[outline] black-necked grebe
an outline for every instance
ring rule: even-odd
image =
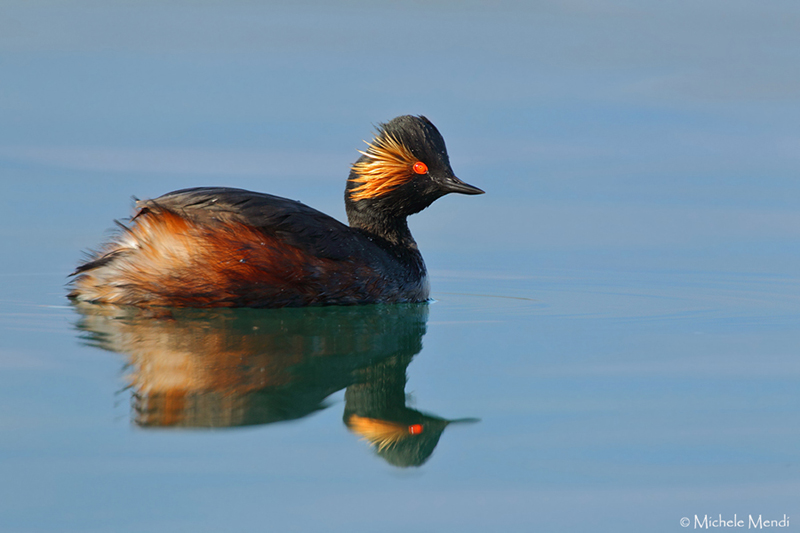
[[[447,193],[480,194],[484,191],[460,181],[452,172],[443,137],[426,117],[401,116],[379,126],[379,131],[351,169],[344,196],[349,227],[329,216],[294,200],[239,189],[211,187],[179,190],[152,200],[137,201],[131,227],[123,226],[117,237],[75,270],[71,298],[82,301],[139,306],[204,307],[285,307],[426,301],[430,297],[424,262],[407,225],[407,217],[428,207],[434,201]]]

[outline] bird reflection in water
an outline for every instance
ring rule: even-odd
[[[370,443],[380,456],[394,466],[420,466],[429,458],[447,424],[472,420],[450,421],[405,407],[406,367],[421,349],[426,327],[428,303],[263,310],[247,309],[144,309],[88,304],[75,304],[81,317],[77,325],[86,344],[127,355],[134,423],[143,427],[173,427],[218,428],[257,425],[301,418],[326,407],[325,398],[346,387],[344,425]]]

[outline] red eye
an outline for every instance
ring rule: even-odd
[[[426,174],[428,171],[428,167],[423,162],[419,161],[415,163],[414,162],[413,168],[412,166],[414,172],[418,174]]]
[[[409,434],[414,435],[420,434],[423,430],[423,426],[420,424],[414,424],[410,426],[409,425],[408,430]]]

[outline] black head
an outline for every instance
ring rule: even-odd
[[[466,194],[483,194],[482,190],[465,183],[455,176],[450,165],[444,140],[434,125],[426,117],[405,115],[380,125],[375,137],[352,168],[347,184],[345,197],[348,214],[352,221],[354,214],[371,212],[386,217],[404,217],[423,210],[440,197],[452,192]]]

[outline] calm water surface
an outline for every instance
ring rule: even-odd
[[[273,7],[247,2],[109,4],[8,1],[0,7],[0,452],[0,532],[347,531],[631,531],[684,531],[680,519],[702,517],[784,519],[790,532],[800,528],[800,183],[798,179],[800,11],[794,3],[594,2],[397,4],[389,7],[360,2]],[[72,305],[65,299],[67,276],[85,250],[101,243],[115,219],[129,215],[131,195],[144,198],[196,184],[236,186],[293,197],[342,219],[344,178],[372,124],[405,113],[427,114],[443,133],[458,177],[488,191],[481,197],[446,197],[409,222],[430,269],[434,301],[420,305],[288,310],[158,311]]]

